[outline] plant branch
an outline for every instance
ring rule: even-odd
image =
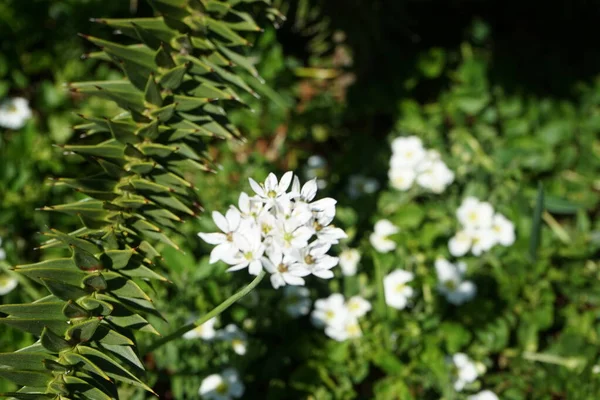
[[[210,319],[219,315],[228,308],[240,299],[252,291],[262,280],[266,274],[264,270],[259,273],[259,275],[246,286],[228,298],[208,313],[199,319],[180,328],[174,332],[162,338],[151,345],[146,349],[145,354],[147,354],[155,350],[165,344],[182,336],[186,333],[200,326]]]

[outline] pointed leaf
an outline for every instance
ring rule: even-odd
[[[23,386],[33,386],[42,387],[47,385],[54,377],[48,372],[31,371],[21,370],[4,369],[0,369],[0,377],[4,378],[18,385]]]
[[[58,298],[66,301],[71,300],[76,300],[89,294],[82,288],[76,286],[67,284],[61,281],[47,278],[42,278],[41,281],[48,289],[52,294]]]
[[[41,336],[40,341],[43,347],[53,353],[58,353],[63,351],[67,349],[71,349],[72,345],[63,337],[58,335],[48,328],[44,328]]]

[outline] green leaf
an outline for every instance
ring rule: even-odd
[[[55,360],[57,358],[46,353],[30,352],[17,352],[15,353],[0,353],[0,369],[10,368],[11,369],[22,370],[45,371],[44,360]]]
[[[25,331],[37,336],[41,335],[45,327],[47,327],[58,332],[63,332],[69,327],[64,319],[35,319],[13,318],[0,318],[0,323]]]
[[[109,250],[104,253],[104,256],[109,257],[110,261],[108,265],[111,269],[119,269],[123,268],[127,266],[131,258],[134,253],[134,249],[128,249],[124,250]]]
[[[63,378],[69,390],[72,392],[78,393],[83,399],[96,400],[112,400],[111,396],[107,395],[103,391],[99,389],[82,379],[72,376],[67,375]]]
[[[63,315],[68,318],[71,319],[90,318],[90,313],[73,301],[69,300],[66,304],[62,310]]]
[[[112,359],[101,352],[95,349],[88,347],[84,347],[79,351],[87,356],[89,360],[90,360],[100,367],[106,374],[112,378],[141,388],[154,394],[154,391],[129,372],[122,367]]]
[[[95,291],[103,291],[107,289],[108,285],[106,280],[102,274],[98,273],[99,274],[90,275],[86,277],[83,281],[83,284],[91,288]]]
[[[72,340],[81,343],[90,341],[94,335],[97,329],[100,324],[100,319],[95,317],[84,322],[76,324],[67,331],[66,336],[68,340]]]
[[[96,271],[104,269],[102,262],[96,257],[92,254],[86,251],[76,247],[73,250],[73,261],[76,266],[80,269],[89,272]]]
[[[95,374],[101,377],[106,380],[110,381],[109,376],[98,366],[93,362],[84,356],[83,355],[71,352],[66,352],[61,355],[67,362],[78,369],[82,369]],[[90,347],[82,346],[77,349],[84,354],[82,350]]]
[[[90,297],[85,297],[78,300],[78,303],[84,308],[92,313],[97,316],[104,316],[109,315],[113,312],[113,307],[110,303]]]
[[[118,345],[122,346],[127,345],[134,345],[133,341],[121,334],[115,331],[104,325],[100,325],[96,331],[94,338],[97,341],[103,344],[112,345]]]
[[[122,159],[124,155],[124,149],[123,145],[117,143],[110,139],[109,141],[95,145],[68,145],[62,146],[63,150],[67,151],[71,151],[83,155],[87,155],[99,157],[104,158],[111,158]]]
[[[54,296],[66,301],[71,300],[76,300],[80,298],[88,295],[88,292],[81,288],[73,285],[67,284],[61,281],[47,278],[41,278],[42,282]]]
[[[163,101],[160,91],[160,89],[155,80],[153,74],[151,74],[148,79],[146,84],[145,91],[145,99],[146,101],[159,107],[162,105]]]
[[[181,84],[189,66],[189,64],[184,64],[171,69],[161,76],[159,82],[162,87],[166,89],[173,90],[178,88]],[[159,118],[164,121],[168,120],[168,118]]]
[[[31,319],[40,318],[47,318],[60,320],[62,319],[66,320],[62,312],[65,303],[61,301],[54,301],[50,302],[38,302],[26,304],[0,305],[0,312],[7,314],[13,317]]]
[[[52,374],[41,372],[35,371],[0,369],[0,377],[4,378],[18,385],[23,386],[30,386],[43,387],[48,385],[48,384],[53,378]]]
[[[544,191],[543,186],[540,181],[538,185],[537,197],[534,211],[532,219],[532,227],[529,246],[529,256],[534,263],[537,259],[537,251],[539,246],[541,235],[542,219],[542,215],[544,208]]]
[[[45,327],[41,335],[40,341],[43,347],[51,352],[56,353],[62,352],[67,349],[71,349],[73,346],[66,341],[63,337],[56,334],[51,330]]]
[[[127,365],[135,371],[136,375],[140,375],[144,373],[145,369],[137,354],[131,347],[127,346],[110,345],[102,343],[100,344],[100,348],[105,351],[110,353],[119,360]]]
[[[12,392],[7,393],[0,393],[0,397],[5,398],[13,398],[19,400],[43,400],[52,399],[56,396],[51,394],[37,393],[28,393]]]

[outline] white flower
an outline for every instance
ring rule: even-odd
[[[347,237],[346,233],[341,229],[334,226],[330,225],[333,219],[334,215],[329,214],[327,211],[323,211],[314,213],[315,215],[312,226],[317,237],[317,240],[323,243],[334,244],[338,244],[340,239],[348,238]]]
[[[499,213],[496,213],[493,218],[492,226],[492,230],[496,237],[497,242],[504,246],[511,246],[515,241],[515,231],[514,224],[503,215]]]
[[[457,218],[464,228],[471,229],[483,229],[491,227],[494,213],[493,207],[487,202],[482,202],[473,197],[466,197],[457,211]]]
[[[346,315],[346,319],[338,324],[331,324],[325,327],[325,331],[326,335],[339,342],[358,337],[362,336],[362,332],[360,326],[356,317],[351,315]]]
[[[472,240],[471,236],[466,230],[462,230],[457,232],[454,237],[451,238],[448,244],[449,250],[451,255],[458,257],[465,255],[470,249],[472,244]]]
[[[391,168],[388,173],[389,180],[392,187],[401,191],[405,191],[411,188],[414,182],[417,177],[415,170],[411,168],[407,167],[401,167],[399,168]]]
[[[358,263],[360,263],[361,255],[358,249],[353,249],[349,248],[342,251],[339,256],[339,262],[343,275],[348,276],[352,276],[356,275]]]
[[[460,392],[468,384],[474,382],[477,378],[479,374],[476,365],[466,354],[462,353],[455,353],[449,361],[452,365],[454,385],[455,390]]]
[[[315,326],[319,327],[330,326],[341,326],[344,324],[349,313],[346,307],[343,295],[337,293],[333,293],[328,298],[316,300],[314,304],[315,307],[311,315],[311,320]]]
[[[395,234],[399,232],[399,228],[391,223],[389,220],[383,219],[377,222],[374,227],[374,232],[370,236],[370,242],[373,247],[378,251],[384,253],[390,252],[396,248],[396,243],[388,238],[388,236]]]
[[[244,191],[240,195],[238,202],[238,206],[242,216],[248,218],[257,219],[260,214],[265,214],[261,212],[263,208],[263,202],[256,198],[250,198]]]
[[[276,289],[286,285],[304,285],[305,281],[302,277],[309,275],[310,271],[299,266],[292,264],[290,260],[284,259],[283,253],[279,248],[275,247],[268,253],[268,258],[264,257],[262,259],[262,263],[264,267],[271,275],[270,279],[273,287]]]
[[[31,117],[32,113],[27,100],[18,96],[17,98],[5,99],[0,105],[0,127],[16,130],[21,129]]]
[[[234,242],[239,251],[236,256],[226,259],[225,261],[233,266],[226,270],[228,272],[235,271],[247,268],[251,275],[257,275],[262,271],[263,267],[261,261],[266,248],[261,241],[261,234],[257,225],[254,225],[234,236]]]
[[[249,178],[250,186],[257,195],[265,204],[267,208],[277,205],[279,199],[285,196],[288,189],[292,181],[293,175],[293,171],[289,171],[284,174],[279,182],[274,174],[270,173],[264,183],[265,184],[259,184],[251,178]]]
[[[395,138],[392,142],[392,147],[393,155],[390,163],[392,168],[407,167],[411,168],[414,167],[425,157],[426,153],[421,141],[418,137],[412,136],[410,137],[401,137]]]
[[[198,233],[199,237],[209,244],[218,245],[211,251],[210,260],[211,264],[221,260],[227,260],[236,254],[238,250],[234,243],[234,235],[240,226],[241,216],[238,210],[234,208],[230,208],[224,217],[219,211],[213,211],[212,216],[214,221],[217,226],[223,233]]]
[[[233,324],[228,324],[224,329],[224,330],[219,332],[219,338],[225,341],[230,342],[235,353],[239,355],[245,355],[247,351],[248,340],[246,333],[237,326]]]
[[[468,395],[467,400],[499,400],[499,398],[496,394],[489,390],[485,390],[473,395],[469,396]]]
[[[294,218],[290,218],[288,219],[276,221],[276,230],[277,232],[274,237],[279,245],[287,249],[296,248],[302,248],[307,246],[310,239],[313,235],[313,230],[310,228],[302,224],[302,222]]]
[[[292,189],[290,193],[290,197],[295,199],[299,199],[304,202],[308,203],[313,200],[317,193],[317,188],[318,190],[316,179],[312,179],[308,181],[302,186],[301,185],[298,177],[294,176],[292,185]]]
[[[414,279],[414,274],[410,272],[398,269],[388,274],[384,279],[384,292],[387,305],[396,309],[403,309],[407,306],[408,299],[414,295],[414,290],[406,284]]]
[[[214,339],[216,335],[216,331],[214,328],[216,321],[216,317],[213,317],[201,325],[185,333],[183,336],[186,339],[191,339],[200,338],[204,340],[210,340]]]
[[[9,275],[4,274],[0,274],[0,296],[6,295],[16,288],[18,285],[18,280],[15,278]]]
[[[438,286],[438,290],[446,297],[447,301],[453,304],[458,305],[470,300],[476,295],[476,287],[473,282],[464,280],[464,275],[466,271],[466,264],[462,262],[455,264],[453,264],[444,259],[437,259],[435,263],[435,267],[439,283]]]
[[[310,312],[310,308],[312,303],[310,297],[310,292],[306,287],[292,286],[286,286],[284,289],[284,306],[288,315],[295,318],[306,315]]]
[[[440,160],[438,160],[431,162],[425,162],[420,169],[416,179],[418,185],[437,194],[442,193],[446,188],[449,185],[454,181],[454,173],[448,168],[444,162]]]
[[[366,313],[370,311],[372,307],[370,302],[360,296],[353,296],[347,301],[346,306],[348,310],[349,314],[357,318],[363,317]]]
[[[199,389],[199,393],[202,398],[206,400],[230,400],[234,398],[240,398],[243,394],[245,390],[244,384],[240,380],[238,372],[232,368],[228,368],[220,374],[214,374],[210,375],[203,380]]]
[[[337,257],[333,257],[326,254],[330,248],[331,244],[315,241],[310,246],[300,249],[295,249],[288,253],[288,258],[295,263],[291,267],[307,271],[311,274],[319,277],[323,279],[330,279],[334,277],[334,275],[331,269],[338,264],[339,260]]]
[[[483,228],[481,229],[476,229],[466,232],[471,236],[472,246],[471,251],[474,255],[479,256],[483,253],[491,249],[494,245],[496,241],[496,237],[493,230],[488,228]]]

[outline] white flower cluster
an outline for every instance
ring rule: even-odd
[[[324,327],[326,335],[338,341],[343,341],[362,336],[362,332],[359,324],[358,319],[370,311],[372,307],[370,302],[359,296],[354,296],[346,301],[343,294],[331,294],[328,298],[315,300],[315,308],[311,314],[311,318],[314,325],[321,328]]]
[[[16,130],[21,129],[31,117],[32,113],[27,99],[19,97],[6,99],[0,105],[0,127]]]
[[[221,340],[230,344],[234,352],[239,355],[245,355],[247,350],[248,340],[246,333],[234,324],[228,324],[223,330],[216,330],[214,326],[217,322],[216,318],[212,318],[201,325],[185,333],[183,337],[188,340],[193,339],[200,338],[207,341],[214,340]]]
[[[341,270],[343,275],[348,276],[352,276],[356,275],[357,271],[358,265],[361,259],[361,254],[358,249],[347,248],[340,253],[339,258],[339,262]]]
[[[513,244],[515,240],[515,233],[514,224],[503,215],[499,213],[495,213],[493,208],[490,203],[481,201],[473,197],[466,197],[457,211],[457,217],[462,227],[450,240],[448,244],[450,253],[454,256],[461,256],[467,254],[470,250],[474,256],[479,256],[484,252],[488,251],[495,245],[509,246]]]
[[[299,179],[290,172],[285,173],[279,181],[272,172],[262,185],[250,178],[250,184],[256,195],[250,197],[245,193],[240,194],[238,208],[233,206],[223,215],[215,210],[212,215],[215,223],[222,232],[216,233],[198,233],[206,243],[216,245],[210,256],[211,264],[221,260],[230,265],[229,271],[235,271],[247,268],[250,274],[257,275],[264,269],[271,274],[271,283],[275,289],[287,285],[305,285],[304,277],[311,274],[324,279],[331,279],[334,275],[331,269],[338,264],[338,258],[327,254],[331,246],[347,236],[343,230],[331,225],[336,212],[336,200],[327,197],[313,202],[317,192],[317,183],[313,178],[301,187]]]
[[[240,398],[244,393],[245,387],[239,376],[238,372],[232,368],[227,368],[219,374],[214,374],[210,375],[203,380],[199,389],[199,394],[203,400],[230,400],[234,398]]]
[[[410,272],[401,269],[397,269],[389,274],[384,278],[384,293],[386,304],[393,308],[401,310],[407,307],[409,299],[414,296],[414,289],[407,284],[414,279],[414,274]]]
[[[415,182],[421,187],[434,193],[438,194],[443,192],[454,180],[454,174],[441,159],[441,155],[438,151],[425,149],[421,140],[415,136],[408,137],[398,137],[392,141],[392,156],[390,160],[390,168],[388,174],[391,186],[398,190],[405,191],[411,188]]]
[[[468,395],[467,400],[499,400],[499,398],[496,394],[489,390],[484,390],[474,395],[469,396]]]
[[[447,301],[455,305],[460,305],[474,298],[477,290],[475,284],[471,281],[465,280],[464,276],[466,272],[466,265],[464,262],[460,262],[453,264],[442,258],[438,258],[435,263],[435,268],[439,282],[438,287],[438,291],[440,292],[446,297]]]

